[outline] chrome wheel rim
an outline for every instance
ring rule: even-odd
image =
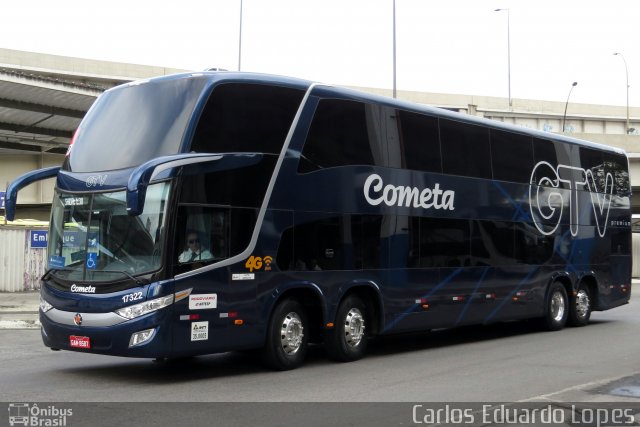
[[[562,320],[564,316],[565,310],[565,299],[561,292],[556,292],[552,295],[551,304],[551,316],[554,321],[558,322]]]
[[[351,308],[347,314],[345,321],[345,339],[347,344],[351,347],[357,347],[361,343],[365,333],[365,321],[363,316],[359,309],[355,308]]]
[[[590,299],[588,294],[586,290],[580,289],[576,296],[576,313],[578,317],[582,318],[586,317],[589,311],[590,307]]]
[[[292,355],[298,352],[302,345],[304,334],[304,327],[300,316],[294,312],[289,312],[284,318],[282,322],[280,334],[281,338],[281,345],[284,352],[288,355]]]

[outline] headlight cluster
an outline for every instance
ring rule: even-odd
[[[40,296],[40,301],[39,306],[41,311],[44,313],[52,309],[53,308],[51,304],[50,304]]]
[[[171,305],[174,301],[174,296],[172,293],[171,295],[155,299],[123,308],[116,311],[116,314],[128,319],[132,319],[149,313]]]

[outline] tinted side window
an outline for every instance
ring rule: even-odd
[[[381,246],[387,243],[387,239],[381,239],[381,228],[384,217],[375,215],[350,215],[326,217],[318,219],[316,214],[296,214],[296,220],[298,224],[284,231],[281,239],[276,260],[280,270],[309,271],[342,270],[349,269],[372,269],[385,267],[387,263],[384,257],[389,253]]]
[[[612,174],[614,181],[614,194],[624,197],[630,195],[630,188],[629,173],[627,168],[628,163],[627,158],[623,155],[605,153],[603,157],[604,159],[605,171]]]
[[[283,233],[282,241],[293,240],[293,256],[287,260],[286,253],[278,254],[277,260],[280,270],[308,271],[339,270],[353,268],[352,248],[344,243],[342,232],[344,217],[332,217],[317,219],[310,219],[316,215],[304,214],[296,215],[297,225]],[[286,247],[281,242],[281,247]]]
[[[611,250],[612,254],[617,255],[627,255],[631,254],[631,237],[628,229],[613,228],[613,226],[610,230],[611,234]]]
[[[353,241],[354,265],[355,269],[372,269],[386,267],[387,262],[383,258],[388,252],[381,246],[386,244],[386,239],[381,239],[382,230],[383,216],[375,215],[353,215],[351,218],[351,232]]]
[[[601,151],[596,150],[584,147],[579,147],[580,167],[586,170],[591,170],[594,174],[599,173],[604,173],[603,156]]]
[[[553,256],[555,240],[554,236],[547,236],[541,235],[537,229],[533,225],[522,222],[518,223],[514,223],[515,241],[515,256],[518,261],[523,263],[532,265],[543,264],[550,261]]]
[[[304,94],[301,90],[274,86],[254,84],[222,84],[214,89],[198,123],[191,147],[191,151],[216,153],[233,152],[254,152],[279,154]]]
[[[533,142],[534,152],[534,165],[538,165],[539,162],[548,162],[554,170],[558,167],[558,159],[554,145],[552,141],[534,138]],[[540,183],[542,179],[548,176],[548,168],[536,168],[536,174],[533,178],[533,184]]]
[[[415,170],[440,173],[442,172],[438,125],[438,119],[427,115],[404,111],[399,111],[401,134],[400,142],[403,148],[404,167]]]
[[[203,173],[198,167],[185,167],[185,174],[182,181],[180,200],[184,203],[196,203],[251,207],[260,207],[262,203],[277,159],[275,155],[266,155],[258,164],[238,169],[233,169],[207,173]],[[196,172],[200,174],[188,174]]]
[[[306,139],[299,167],[299,173],[306,173],[324,168],[349,165],[385,165],[387,155],[386,142],[386,135],[382,132],[380,124],[382,119],[381,114],[382,107],[366,104],[360,102],[334,99],[324,99],[319,102]]]
[[[470,265],[470,229],[468,220],[429,218],[420,218],[420,229],[419,267],[461,267]]]
[[[589,188],[594,192],[604,192],[605,190],[606,172],[602,152],[584,147],[579,147],[579,151],[580,167],[586,171],[590,171],[596,183],[595,184],[595,189],[592,182],[589,183],[589,187],[585,186],[584,187],[585,192]]]
[[[174,273],[180,273],[194,269],[213,262],[228,258],[241,252],[248,246],[257,218],[257,209],[218,207],[196,205],[179,205],[177,219],[177,237],[175,241]]]
[[[472,224],[472,247],[473,265],[493,266],[508,265],[515,262],[516,255],[514,249],[515,240],[514,233],[514,228],[512,223],[500,221],[474,221]]]
[[[441,142],[443,166],[443,170],[445,174],[449,174],[491,179],[492,175],[491,170],[491,164],[489,136],[489,130],[485,127],[449,120],[440,119],[440,124]]]
[[[492,165],[493,175],[494,179],[499,180],[522,183],[529,183],[533,167],[533,154],[532,137],[515,133],[492,129],[491,132],[491,145]]]

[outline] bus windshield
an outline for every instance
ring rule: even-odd
[[[156,157],[178,153],[191,114],[207,80],[199,78],[183,78],[158,81],[145,81],[128,84],[109,90],[100,96],[100,102],[96,102],[83,120],[76,134],[76,141],[71,147],[62,169],[76,172],[90,172],[123,169],[139,165]]]
[[[127,215],[125,191],[89,194],[74,194],[57,192],[54,198],[52,211],[48,266],[57,277],[67,280],[99,281],[120,280],[151,272],[160,268],[163,248],[162,243],[166,218],[170,183],[163,182],[148,186],[144,212],[139,216]]]

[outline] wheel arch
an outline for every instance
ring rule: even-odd
[[[312,282],[301,281],[303,282],[290,282],[278,287],[272,292],[268,303],[265,305],[262,318],[266,320],[265,326],[271,321],[276,305],[288,298],[297,300],[304,308],[309,319],[313,341],[319,341],[322,329],[326,319],[328,319],[326,298],[319,286]]]
[[[371,328],[372,334],[378,334],[381,330],[382,325],[384,325],[384,307],[381,292],[379,287],[374,281],[353,281],[343,287],[339,297],[331,314],[331,319],[335,319],[337,308],[344,299],[352,295],[358,296],[365,304],[368,310],[371,314],[371,319],[372,323]]]
[[[598,281],[594,272],[590,272],[590,273],[583,275],[577,282],[575,290],[577,292],[580,286],[584,285],[588,289],[591,300],[593,301],[592,306],[594,309],[599,306],[599,294]]]
[[[573,295],[574,291],[573,281],[568,273],[559,273],[553,274],[546,286],[545,293],[545,301],[548,296],[551,286],[555,283],[560,283],[564,288],[567,293],[567,297]]]

